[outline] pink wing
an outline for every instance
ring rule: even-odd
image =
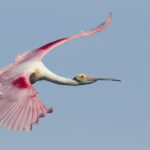
[[[32,86],[29,81],[29,77],[27,76],[20,76],[13,80],[10,79],[9,81],[4,79],[5,78],[0,78],[0,125],[6,128],[15,130],[24,131],[24,129],[29,130],[33,129],[32,128],[32,124],[38,124],[38,120],[39,118],[44,116],[44,114],[53,112],[52,111],[52,107],[47,110],[46,108],[38,98],[39,97],[36,97],[37,92]]]
[[[51,50],[57,46],[61,44],[65,43],[71,40],[75,39],[79,37],[87,36],[100,32],[106,28],[107,28],[110,23],[112,19],[112,13],[109,13],[109,14],[105,22],[104,22],[95,28],[90,30],[86,32],[83,31],[78,34],[65,38],[60,39],[47,44],[41,47],[34,51],[33,56],[33,57],[37,57],[41,58],[45,55]]]
[[[56,47],[71,40],[75,39],[79,37],[89,36],[90,35],[100,32],[106,28],[107,28],[110,23],[112,19],[112,13],[109,13],[109,14],[106,20],[104,21],[106,22],[104,22],[95,28],[90,30],[86,32],[83,31],[78,34],[65,38],[60,39],[47,44],[37,49],[30,52],[24,53],[23,56],[18,56],[16,60],[16,62],[20,63],[24,61],[28,60],[32,58],[37,58],[35,57],[42,59],[43,57],[44,56],[51,50]]]

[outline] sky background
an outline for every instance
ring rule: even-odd
[[[89,75],[100,77],[113,77],[121,79],[122,83],[112,82],[97,82],[94,84],[78,87],[62,86],[51,83],[45,81],[36,83],[34,86],[39,92],[38,96],[47,107],[52,105],[55,113],[47,115],[39,121],[39,126],[33,126],[32,132],[23,132],[11,131],[1,127],[0,130],[0,149],[7,150],[13,149],[16,150],[80,150],[150,150],[150,68],[150,0],[82,0],[63,0],[59,1],[41,0],[26,0],[22,1],[18,0],[0,0],[0,67],[6,66],[13,61],[17,54],[22,54],[23,51],[35,49],[46,43],[71,35],[75,34],[83,30],[87,30],[92,28],[103,22],[106,18],[108,13],[112,11],[113,17],[112,22],[108,28],[101,33],[88,37],[77,39],[56,48],[45,56],[43,61],[48,68],[52,71],[60,75],[71,78],[80,73],[85,73]]]

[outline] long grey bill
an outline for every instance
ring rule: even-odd
[[[121,82],[121,80],[113,78],[98,78],[98,80],[102,80],[113,81],[117,81]]]
[[[121,80],[113,78],[101,78],[89,77],[89,79],[94,81],[101,80],[110,81],[114,81],[121,82]]]

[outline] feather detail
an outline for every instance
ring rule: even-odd
[[[29,75],[24,75],[16,77],[18,78],[11,77],[14,79],[13,80],[7,76],[4,77],[0,75],[0,121],[0,125],[6,128],[16,130],[22,131],[27,130],[29,131],[32,130],[32,125],[34,124],[38,124],[38,122],[39,118],[43,117],[46,113],[50,113],[49,109],[46,109],[46,108],[36,95],[38,93],[30,83],[29,80],[30,73]]]
[[[44,117],[46,113],[49,113],[49,110],[45,108],[45,107],[35,95],[35,97],[31,97],[23,100],[21,100],[13,101],[15,102],[2,100],[0,102],[0,125],[6,128],[14,130],[24,131],[25,129],[29,131],[32,129],[32,125],[34,124],[38,124],[38,122],[39,118]]]
[[[16,57],[16,58],[14,62],[15,64],[19,64],[27,60],[29,55],[32,53],[30,51],[26,51],[28,52],[25,52],[21,55],[18,54]]]
[[[75,35],[64,38],[59,39],[50,43],[46,44],[35,50],[30,53],[30,56],[28,55],[29,58],[37,58],[41,59],[50,51],[54,48],[62,44],[70,41],[71,40],[81,37],[89,36],[100,32],[107,28],[111,22],[112,18],[112,13],[109,13],[107,19],[102,23],[95,28],[92,29],[88,31],[82,31],[79,33]]]
[[[17,55],[15,60],[11,67],[14,65],[17,65],[34,58],[41,59],[51,50],[56,47],[64,43],[69,42],[69,41],[80,37],[89,36],[97,33],[102,31],[108,27],[111,22],[112,18],[112,13],[109,13],[107,18],[104,22],[97,26],[97,27],[85,32],[86,31],[81,31],[81,32],[75,35],[64,38],[59,39],[57,40],[44,45],[39,48],[32,51],[25,52],[21,55]]]

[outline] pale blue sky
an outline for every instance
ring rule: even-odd
[[[61,86],[46,82],[40,82],[33,85],[39,92],[39,97],[46,106],[52,105],[54,109],[54,113],[46,116],[40,120],[39,126],[34,126],[32,132],[26,132],[22,133],[14,131],[10,131],[1,127],[0,130],[0,149],[7,150],[13,149],[16,150],[47,150],[140,150],[150,150],[150,94],[149,90],[150,86],[150,18],[150,0],[102,0],[77,0],[73,1],[69,0],[54,1],[46,0],[26,0],[22,1],[18,0],[0,0],[0,67],[5,66],[12,62],[16,56],[26,50],[32,50],[48,42],[92,28],[104,21],[109,11],[113,13],[113,19],[111,25],[104,31],[99,34],[90,37],[80,38],[58,47],[47,55],[43,60],[47,67],[56,73],[68,77],[73,77],[80,72],[99,77],[114,77],[122,79],[123,83],[107,82],[98,82],[94,84],[80,87]]]

